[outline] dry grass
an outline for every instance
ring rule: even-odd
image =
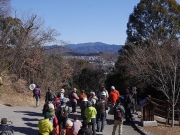
[[[35,106],[35,99],[33,98],[33,94],[31,90],[27,87],[27,82],[21,79],[16,79],[18,78],[14,75],[12,75],[10,76],[5,73],[3,73],[3,84],[4,85],[0,86],[0,104],[4,104],[14,106]],[[44,103],[44,99],[41,99],[40,103]],[[43,106],[43,104],[41,104],[39,105]],[[43,95],[42,97],[44,97]]]

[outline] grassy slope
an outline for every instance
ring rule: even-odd
[[[3,84],[4,85],[0,86],[0,104],[5,104],[13,106],[35,106],[35,99],[31,96],[33,95],[31,90],[28,87],[27,83],[23,80],[17,80],[15,76],[13,75],[11,75],[3,74],[2,78],[3,80]],[[42,99],[45,96],[41,96],[43,97],[40,100],[40,104],[42,107],[44,103],[44,99]]]

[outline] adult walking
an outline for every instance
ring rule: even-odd
[[[113,128],[112,135],[115,135],[116,130],[117,126],[119,127],[118,134],[118,135],[122,135],[122,128],[124,117],[125,112],[124,108],[121,104],[121,100],[119,98],[116,102],[116,104],[113,109],[114,119],[114,124]]]
[[[45,102],[47,102],[51,101],[51,102],[55,99],[56,95],[55,94],[51,89],[49,86],[48,91],[49,92],[46,92]]]
[[[41,94],[41,90],[39,86],[37,84],[36,86],[33,90],[33,96],[36,100],[36,107],[40,106],[39,105],[39,102]]]
[[[105,99],[105,92],[103,92],[102,94],[101,92],[100,100],[98,100],[97,104],[96,102],[97,117],[97,130],[95,131],[99,132],[99,131],[103,132],[104,128],[104,124],[105,120],[106,116],[105,118],[106,114],[106,108],[108,107],[107,104],[106,100]]]
[[[120,96],[120,94],[118,90],[116,90],[114,86],[111,86],[111,91],[109,97],[110,95],[110,100],[111,104],[110,109],[110,113],[112,114],[113,107],[115,106],[116,102],[116,101]]]
[[[131,94],[130,93],[129,89],[127,87],[125,91],[126,93],[124,100],[124,105],[126,113],[125,114],[126,122],[128,122],[132,121],[131,109],[133,105],[132,102],[132,98],[133,98]]]
[[[76,92],[77,92],[77,90],[75,87],[71,93],[70,93],[69,97],[71,101],[72,107],[72,113],[77,113],[76,110],[77,104],[77,100],[79,100],[79,98]]]
[[[93,133],[93,135],[96,135],[95,125],[96,121],[96,117],[97,113],[96,109],[93,107],[91,102],[89,100],[87,103],[87,108],[85,110],[85,116],[86,116],[89,127],[92,129]]]

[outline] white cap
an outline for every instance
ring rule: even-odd
[[[65,125],[67,126],[71,126],[72,127],[73,126],[73,122],[72,121],[68,119],[69,120],[67,120]]]
[[[105,96],[107,94],[105,92],[101,92],[101,96]]]
[[[50,108],[54,109],[54,105],[51,103],[48,104],[49,109],[52,109]]]
[[[113,86],[110,87],[112,88],[110,89],[115,90],[115,87]]]
[[[60,92],[63,93],[66,91],[64,89],[60,89]]]
[[[82,101],[88,101],[86,97],[84,98],[83,99]]]
[[[74,87],[73,91],[77,91],[76,87],[75,89]]]

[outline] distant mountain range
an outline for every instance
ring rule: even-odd
[[[56,50],[57,53],[57,50],[62,49],[63,49],[63,51],[79,53],[96,53],[103,52],[114,53],[118,53],[118,49],[119,51],[122,47],[122,45],[106,44],[101,42],[97,42],[93,43],[89,42],[91,43],[86,43],[74,44],[70,44],[63,46],[54,45],[50,46],[46,46],[46,50]]]

